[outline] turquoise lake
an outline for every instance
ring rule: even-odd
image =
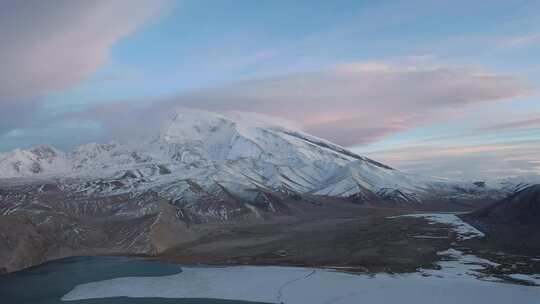
[[[123,297],[70,301],[60,301],[62,297],[77,285],[90,282],[129,276],[160,276],[176,274],[182,271],[182,266],[134,258],[118,257],[74,257],[49,262],[17,272],[6,275],[0,276],[0,304],[51,304],[55,303],[74,304],[140,304],[144,303],[155,304],[252,304],[257,302],[205,299],[175,299],[153,298],[129,298]]]

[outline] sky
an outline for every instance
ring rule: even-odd
[[[233,110],[264,113],[293,121],[305,131],[347,147],[354,151],[408,172],[457,179],[483,179],[540,174],[540,1],[464,1],[460,0],[352,1],[142,0],[106,0],[84,1],[54,0],[0,0],[0,152],[49,143],[67,151],[82,143],[145,138],[156,134],[168,113],[178,106],[217,111]]]

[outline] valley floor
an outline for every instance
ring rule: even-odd
[[[505,280],[526,284],[526,282],[510,278],[509,274],[521,273],[528,274],[540,274],[540,250],[523,248],[517,252],[512,248],[503,248],[497,244],[493,244],[488,237],[451,213],[428,213],[420,216],[408,214],[415,211],[381,207],[352,207],[348,206],[341,209],[333,207],[331,213],[323,207],[316,213],[310,213],[302,218],[285,217],[262,223],[204,226],[207,233],[199,239],[170,249],[159,255],[154,259],[182,264],[231,265],[273,265],[332,268],[355,273],[405,273],[414,272],[421,268],[428,269],[438,268],[437,263],[444,259],[440,252],[455,250],[494,261],[497,265],[489,265],[482,272],[494,275]]]
[[[53,304],[61,301],[94,301],[102,297],[104,303],[121,303],[122,297],[154,299],[155,303],[162,303],[156,298],[185,299],[224,299],[273,303],[355,303],[368,299],[370,303],[398,302],[403,296],[413,303],[507,303],[511,300],[518,300],[522,303],[534,303],[540,296],[540,251],[524,248],[519,252],[490,242],[490,238],[461,219],[459,213],[431,211],[421,212],[415,209],[399,209],[394,206],[365,206],[349,204],[322,204],[315,208],[266,220],[199,224],[188,227],[192,234],[197,236],[193,241],[185,242],[156,256],[145,256],[143,260],[168,261],[181,266],[182,272],[155,276],[112,276],[100,279],[96,272],[94,280],[81,279],[79,285],[55,294]],[[8,287],[15,282],[9,276],[18,277],[17,272],[0,278]],[[439,298],[444,294],[453,296]]]

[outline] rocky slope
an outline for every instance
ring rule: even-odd
[[[488,237],[495,242],[514,247],[540,249],[540,184],[536,184],[520,188],[505,198],[484,208],[463,217],[487,233]]]
[[[540,226],[540,184],[536,184],[524,188],[517,191],[506,198],[500,201],[478,211],[474,214],[479,218],[495,221],[499,221],[517,225],[534,226]]]

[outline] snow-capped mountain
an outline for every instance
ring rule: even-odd
[[[52,146],[45,145],[26,150],[17,149],[7,153],[0,154],[0,178],[23,177],[52,174],[57,174],[60,172],[65,172],[69,170],[69,165],[65,154]]]
[[[496,182],[504,192],[511,193],[516,193],[530,186],[540,184],[540,175],[525,175],[521,176],[506,177],[498,180]]]
[[[182,109],[159,134],[143,143],[129,144],[114,142],[105,144],[87,143],[66,154],[48,145],[26,150],[16,150],[0,155],[0,227],[9,232],[8,241],[0,243],[0,257],[5,257],[0,266],[15,269],[58,256],[113,252],[155,254],[184,242],[194,241],[201,232],[195,225],[228,221],[258,221],[275,217],[301,217],[305,214],[314,213],[361,207],[353,204],[394,202],[414,207],[434,206],[441,202],[451,210],[469,208],[465,203],[501,194],[487,186],[444,181],[411,175],[351,152],[344,148],[303,132],[289,123],[258,114],[234,113],[214,113]]]
[[[334,197],[354,197],[363,201],[375,198],[385,200],[405,202],[419,202],[427,199],[436,192],[455,195],[483,190],[473,185],[446,182],[410,175],[349,151],[344,148],[327,141],[302,132],[287,122],[260,114],[231,112],[221,114],[195,110],[180,110],[157,137],[142,144],[121,144],[114,142],[103,144],[92,143],[80,146],[67,155],[51,147],[44,146],[28,150],[15,150],[0,157],[0,178],[25,177],[55,177],[65,179],[82,179],[88,182],[71,184],[77,191],[105,194],[140,192],[151,190],[170,200],[177,200],[195,204],[204,197],[220,200],[225,196],[233,196],[238,199],[252,201],[260,196],[260,190]]]

